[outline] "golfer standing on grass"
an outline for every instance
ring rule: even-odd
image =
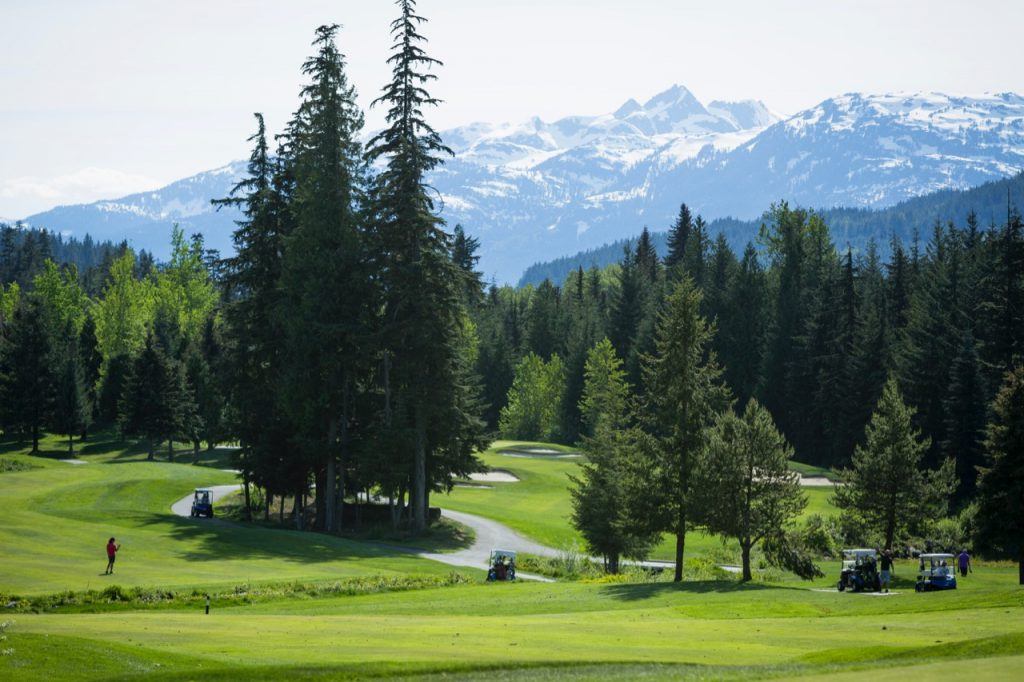
[[[884,589],[885,592],[889,592],[889,588],[891,580],[891,574],[893,566],[893,561],[891,551],[887,549],[882,552],[880,562],[881,569],[880,574],[880,587]]]
[[[958,556],[958,564],[961,577],[965,577],[971,569],[970,555],[968,553],[965,547]]]
[[[117,552],[120,548],[120,544],[115,544],[115,538],[111,536],[106,546],[108,561],[105,574],[112,574]]]

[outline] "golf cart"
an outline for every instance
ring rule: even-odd
[[[945,553],[926,553],[919,556],[920,562],[919,573],[915,587],[917,592],[957,589],[957,585],[955,568],[953,564],[954,555]]]
[[[214,515],[212,494],[211,490],[204,488],[197,488],[194,492],[194,498],[192,503],[190,516],[194,518],[204,516],[211,519]]]
[[[837,585],[838,591],[844,591],[848,589],[854,592],[869,591],[877,591],[881,589],[880,579],[877,567],[877,551],[873,549],[843,549],[843,564],[840,578]]]
[[[489,566],[487,578],[488,581],[514,581],[516,578],[516,570],[515,566],[516,552],[511,550],[491,549],[488,565]]]

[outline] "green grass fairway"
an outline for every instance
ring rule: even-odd
[[[242,527],[220,522],[195,521],[171,515],[169,505],[200,485],[234,483],[235,475],[204,466],[137,461],[145,455],[108,449],[94,456],[80,455],[88,464],[74,465],[45,457],[28,457],[9,446],[3,459],[30,463],[37,468],[0,474],[0,593],[31,595],[67,590],[101,589],[112,584],[168,588],[234,585],[250,582],[331,580],[357,576],[410,574],[447,575],[451,567],[375,546],[316,534]],[[104,544],[113,535],[123,544],[113,576],[104,576],[105,560]]]
[[[544,544],[557,548],[576,546],[583,548],[583,540],[571,525],[570,476],[579,471],[578,459],[538,455],[528,457],[510,456],[504,453],[528,453],[540,450],[553,450],[566,454],[575,450],[557,445],[512,441],[496,441],[480,458],[490,468],[507,470],[521,479],[514,483],[489,483],[491,488],[456,487],[449,495],[432,497],[433,504],[498,520],[525,535]],[[808,503],[803,515],[836,513],[836,509],[829,503],[832,487],[805,487]],[[722,545],[722,538],[694,532],[687,535],[687,556],[699,556]],[[667,537],[652,553],[652,559],[671,560],[674,556],[674,539]],[[827,470],[794,463],[794,468],[808,475],[825,475]]]
[[[986,657],[983,670],[996,676],[1014,672],[1024,640],[1024,591],[1014,587],[1012,567],[985,568],[956,593],[921,595],[909,592],[879,597],[776,586],[708,583],[628,585],[556,584],[481,585],[226,608],[204,617],[199,610],[18,616],[8,643],[15,653],[0,660],[11,679],[32,679],[46,660],[60,677],[99,678],[114,674],[110,662],[121,663],[123,673],[151,674],[162,671],[175,680],[188,669],[197,677],[277,679],[310,676],[360,677],[402,673],[445,672],[492,677],[495,669],[547,679],[567,675],[581,679],[652,675],[661,677],[750,677],[828,673],[878,667],[914,673],[907,665],[944,665],[954,661]],[[82,652],[103,652],[97,657],[81,656]],[[79,653],[66,660],[63,651]]]
[[[143,586],[152,591],[180,589],[181,599],[121,601],[99,594],[86,604],[38,600],[42,614],[0,604],[0,621],[12,621],[0,646],[0,680],[280,680],[385,678],[479,680],[737,679],[768,678],[850,679],[958,675],[977,680],[1018,678],[1024,650],[1024,589],[1016,585],[1016,565],[980,562],[956,592],[921,594],[913,592],[914,562],[898,562],[892,595],[839,594],[833,587],[839,563],[826,564],[827,577],[808,583],[787,576],[744,585],[734,580],[648,583],[588,582],[485,584],[479,571],[471,583],[391,592],[372,589],[375,577],[445,576],[450,567],[369,543],[264,527],[181,519],[170,514],[169,505],[198,485],[230,482],[234,475],[209,467],[141,461],[140,452],[98,442],[82,466],[28,455],[12,444],[0,445],[0,457],[11,464],[0,470],[0,594],[44,595],[67,589]],[[522,481],[486,489],[458,488],[450,498],[466,510],[491,516],[553,545],[573,537],[568,525],[567,477],[577,466],[574,460],[542,455],[512,459],[493,450],[484,455],[487,464],[514,472]],[[365,577],[369,590],[287,590],[288,581],[318,582]],[[102,577],[104,540],[111,534],[123,539],[124,548],[115,577]],[[220,588],[209,616],[189,589]],[[230,587],[249,582],[273,585],[262,592],[239,595]],[[827,511],[827,489],[810,489],[813,508]],[[222,467],[226,454],[215,451],[208,461]]]

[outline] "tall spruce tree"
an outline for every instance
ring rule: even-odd
[[[69,339],[62,353],[56,355],[62,363],[56,371],[52,423],[53,430],[67,435],[68,455],[74,455],[74,438],[76,434],[81,434],[88,426],[91,421],[92,406],[89,401],[77,338],[69,333]]]
[[[467,405],[460,393],[457,343],[463,322],[459,270],[451,259],[450,241],[436,212],[426,177],[451,151],[424,118],[423,108],[438,104],[425,87],[437,77],[428,70],[441,62],[427,55],[419,28],[426,20],[415,12],[415,0],[398,0],[400,15],[390,26],[394,42],[388,62],[392,68],[392,79],[374,103],[386,105],[386,127],[370,140],[367,158],[383,166],[373,183],[373,230],[383,259],[379,265],[383,300],[383,356],[389,427],[410,433],[412,525],[417,532],[426,527],[429,488],[436,482],[428,480],[429,459],[442,449],[465,451],[462,435],[451,432],[450,425],[462,421],[458,413]]]
[[[977,467],[982,464],[982,444],[986,421],[988,391],[985,390],[981,364],[974,335],[969,328],[963,332],[959,350],[949,371],[949,385],[944,404],[945,428],[945,439],[942,444],[942,451],[946,457],[955,461],[957,481],[956,496],[961,502],[973,496],[977,478]]]
[[[373,334],[371,319],[375,299],[361,220],[364,167],[363,151],[358,139],[364,121],[345,71],[345,58],[336,45],[337,25],[319,26],[313,45],[317,52],[302,65],[309,82],[302,90],[300,105],[288,129],[290,152],[287,161],[295,188],[289,205],[295,225],[286,238],[280,284],[285,344],[284,406],[297,430],[296,441],[318,481],[317,528],[333,533],[339,526],[345,487],[343,472],[349,464],[353,439],[352,427],[361,375],[371,360],[367,351]]]
[[[682,203],[676,220],[669,229],[667,240],[667,252],[664,263],[672,275],[677,267],[681,265],[686,251],[689,238],[693,228],[693,221],[691,213],[686,204]]]
[[[634,515],[638,523],[648,523],[648,529],[672,533],[675,537],[675,581],[682,580],[686,533],[700,523],[700,509],[690,503],[695,482],[692,475],[704,450],[707,429],[716,415],[727,407],[730,401],[728,391],[720,381],[721,372],[709,348],[714,336],[714,328],[700,315],[701,293],[689,276],[684,276],[674,287],[658,317],[654,353],[644,358],[644,378],[647,388],[640,418],[641,426],[649,437],[648,446],[640,445],[638,450],[641,454],[632,466],[647,470],[647,475],[633,477],[643,490],[627,496],[632,500],[646,500]]]
[[[3,347],[0,368],[0,420],[6,428],[30,437],[32,444],[32,452],[37,454],[43,429],[51,418],[54,402],[54,377],[52,341],[46,329],[42,304],[34,297],[26,297],[16,309],[8,329],[8,337]]]
[[[987,428],[984,446],[985,452],[985,466],[980,471],[978,482],[977,538],[981,547],[992,554],[1014,557],[1018,562],[1019,584],[1024,586],[1024,368],[1019,367],[1008,372],[992,406],[992,419]]]
[[[843,471],[844,485],[836,487],[832,500],[843,513],[865,521],[870,528],[882,535],[885,549],[891,549],[907,530],[920,530],[924,521],[944,514],[954,485],[954,468],[951,459],[935,470],[923,469],[922,461],[930,443],[913,425],[913,410],[905,404],[895,380],[890,379],[886,384],[876,409],[866,430],[865,445],[855,450],[851,468]]]

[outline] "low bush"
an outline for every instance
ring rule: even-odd
[[[0,473],[16,472],[29,470],[39,468],[38,466],[30,463],[15,459],[7,458],[0,458]]]

